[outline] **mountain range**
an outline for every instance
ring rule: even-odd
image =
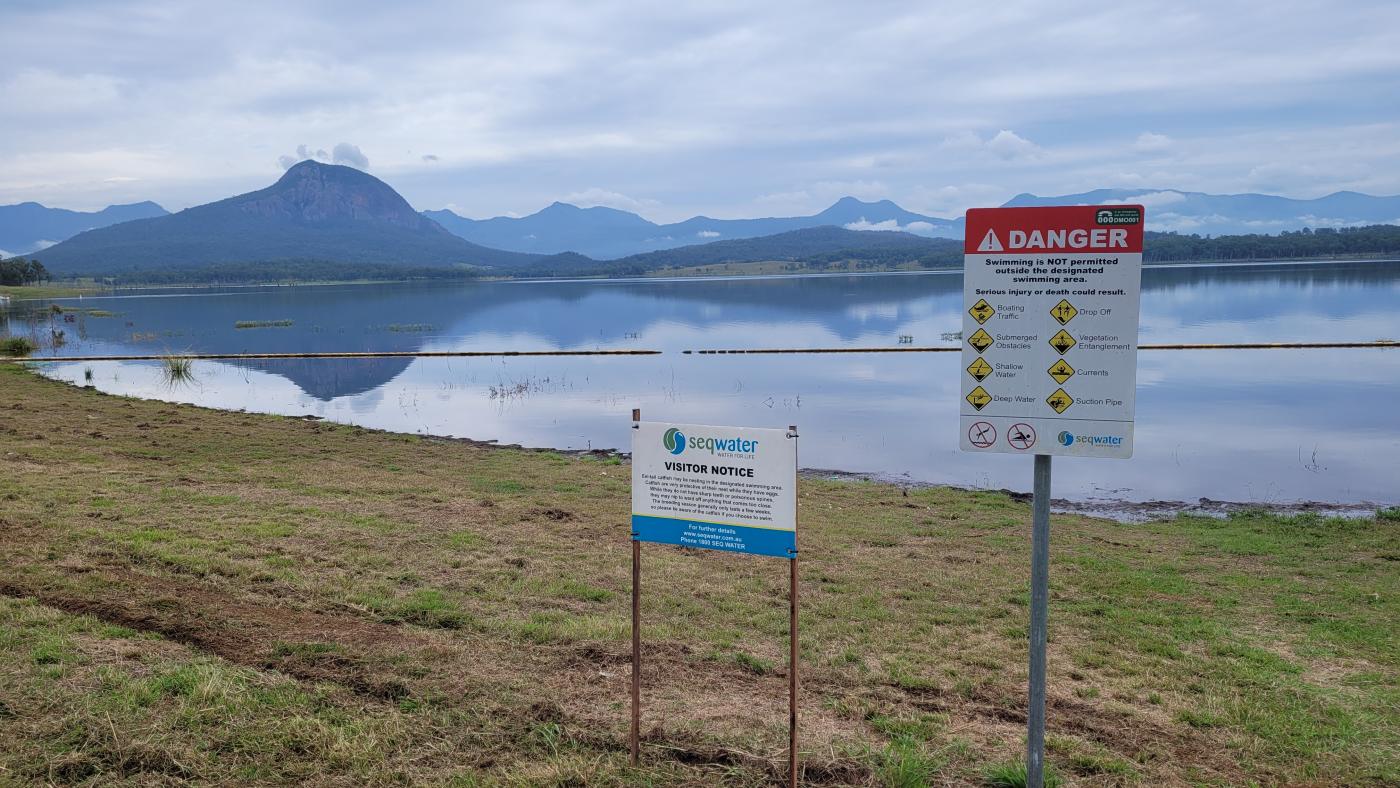
[[[1042,197],[1027,193],[1018,195],[1003,205],[1012,207],[1087,204],[1135,203],[1145,205],[1148,231],[1209,235],[1274,234],[1281,232],[1323,227],[1341,228],[1380,224],[1400,224],[1400,196],[1375,196],[1349,191],[1336,192],[1319,198],[1302,200],[1262,194],[1218,195],[1198,192],[1138,188],[1134,189],[1100,189],[1082,193]]]
[[[122,274],[154,269],[203,269],[224,264],[300,260],[332,261],[344,264],[393,264],[406,267],[499,266],[527,264],[533,256],[482,247],[458,237],[413,209],[399,194],[382,181],[355,168],[306,160],[292,167],[274,184],[264,189],[163,216],[136,220],[84,232],[44,250],[41,260],[50,272],[61,275]]]
[[[113,205],[96,212],[82,212],[47,207],[35,202],[0,206],[0,257],[26,254],[41,250],[88,230],[139,219],[163,216],[169,213],[157,203],[147,201],[131,204]]]
[[[541,254],[573,252],[599,259],[612,259],[652,251],[713,242],[766,236],[808,228],[829,226],[900,231],[928,237],[962,238],[962,219],[944,219],[910,212],[888,200],[866,202],[847,196],[820,213],[811,216],[740,219],[716,219],[702,215],[671,224],[656,224],[636,214],[602,206],[582,208],[558,201],[536,213],[523,217],[500,217],[478,220],[465,218],[447,210],[423,212],[452,232],[478,244],[514,251]]]
[[[58,276],[96,275],[146,281],[431,276],[484,272],[509,275],[621,274],[731,262],[794,261],[817,263],[858,262],[863,267],[915,264],[924,267],[957,264],[963,219],[944,219],[907,211],[891,201],[866,202],[847,196],[814,216],[722,219],[701,216],[662,225],[632,213],[605,207],[584,208],[557,202],[530,216],[472,220],[447,211],[416,211],[390,185],[358,169],[309,160],[298,163],[267,188],[169,214],[154,202],[112,207],[92,214],[52,209],[33,203],[0,207],[0,234],[17,248],[44,246],[40,260]],[[1103,189],[1049,197],[1021,193],[1005,205],[1016,206],[1140,202],[1148,207],[1148,230],[1179,230],[1208,234],[1263,233],[1314,227],[1400,223],[1400,198],[1341,192],[1310,201],[1256,194],[1224,195],[1154,189]],[[1254,243],[1252,254],[1294,256],[1332,253],[1321,247]],[[1220,249],[1181,248],[1172,255],[1220,255]]]

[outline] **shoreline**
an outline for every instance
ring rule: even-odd
[[[1285,516],[1311,513],[1327,517],[1370,517],[1381,511],[1400,507],[1400,503],[1310,501],[1306,500],[1269,503],[1222,500],[1203,497],[1195,501],[1158,499],[1139,501],[1121,498],[1089,498],[1081,500],[1059,497],[1051,500],[1052,511],[1058,514],[1076,514],[1127,523],[1140,523],[1181,515],[1194,515],[1223,518],[1242,513],[1262,513]],[[480,449],[557,455],[576,458],[615,459],[630,465],[631,453],[620,449],[582,449],[503,443],[498,440],[424,433],[409,433],[332,420],[313,414],[287,414],[228,409],[111,393],[47,376],[20,362],[27,373],[56,384],[106,397],[121,397],[146,402],[194,408],[214,413],[235,415],[244,414],[270,416],[310,422],[322,422],[398,438],[412,437],[435,442],[454,443]],[[873,483],[907,489],[942,490],[969,493],[993,492],[1003,494],[1017,501],[1030,502],[1030,493],[1003,487],[975,487],[949,483],[910,479],[897,474],[818,467],[799,467],[799,476],[808,479]]]
[[[663,282],[787,279],[886,276],[950,275],[962,273],[961,265],[937,268],[848,271],[811,271],[787,273],[751,273],[684,274],[679,272],[687,269],[663,269],[636,276],[571,276],[453,277],[437,279],[368,279],[222,283],[203,283],[135,284],[106,287],[58,284],[39,286],[49,290],[76,291],[66,295],[33,295],[23,292],[28,286],[9,288],[12,300],[53,300],[88,297],[119,297],[137,291],[245,290],[267,288],[382,285],[390,284],[496,283]],[[1373,257],[1358,256],[1313,258],[1283,258],[1267,260],[1205,260],[1144,262],[1144,268],[1208,268],[1294,266],[1369,263],[1400,263],[1400,259],[1392,255],[1377,255]]]

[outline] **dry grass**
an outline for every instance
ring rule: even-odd
[[[0,365],[0,783],[166,783],[763,784],[779,772],[785,745],[786,567],[778,560],[644,545],[645,764],[626,767],[629,558],[627,466],[613,459],[510,450],[292,419],[219,412],[87,393]],[[1362,784],[1400,779],[1397,736],[1400,524],[1249,515],[1222,521],[1190,519],[1136,526],[1057,516],[1052,571],[1050,761],[1071,784],[1301,782]],[[1028,511],[1005,494],[804,480],[800,498],[803,533],[803,751],[811,784],[975,784],[1018,758],[1023,744]]]

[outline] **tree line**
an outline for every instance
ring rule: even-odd
[[[1362,227],[1305,229],[1272,235],[1260,234],[1209,236],[1148,232],[1144,241],[1144,261],[1149,262],[1178,262],[1292,259],[1358,256],[1377,256],[1400,255],[1400,225],[1372,225]]]
[[[23,257],[8,258],[0,261],[0,285],[16,286],[30,284],[49,280],[52,276],[38,260],[27,259]]]

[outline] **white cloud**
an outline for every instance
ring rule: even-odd
[[[1141,205],[1147,208],[1153,208],[1180,203],[1186,201],[1186,195],[1177,191],[1159,191],[1150,192],[1119,200],[1113,199],[1103,200],[1104,204],[1132,204]]]
[[[696,235],[701,238],[716,238],[722,234],[716,231],[703,230],[697,232]]]
[[[894,219],[885,220],[878,222],[870,222],[863,217],[859,221],[844,224],[845,229],[857,231],[889,231],[902,232],[929,237],[933,236],[936,228],[931,223],[919,221],[911,222],[905,225],[901,225]]]
[[[1148,153],[1164,151],[1172,147],[1173,142],[1171,138],[1166,135],[1148,131],[1140,134],[1132,145],[1135,150]]]
[[[655,200],[643,198],[636,198],[617,192],[596,187],[592,187],[581,191],[573,192],[562,197],[560,201],[582,207],[604,206],[636,213],[646,209],[657,208],[661,203]]]
[[[369,160],[358,146],[342,142],[336,144],[332,151],[332,163],[339,165],[344,165],[363,170],[369,169]]]
[[[854,179],[850,180],[823,180],[811,183],[804,187],[765,194],[753,200],[753,209],[766,215],[807,215],[816,213],[828,207],[841,198],[848,196],[867,201],[890,198],[891,188],[886,182],[878,180]]]
[[[821,209],[837,196],[817,192],[818,182],[880,182],[885,189],[856,195],[904,201],[948,185],[985,184],[989,191],[934,197],[922,205],[948,210],[998,203],[1019,192],[1057,194],[1103,187],[1179,188],[1212,192],[1271,191],[1304,198],[1340,189],[1400,193],[1400,107],[1374,98],[1392,94],[1400,63],[1400,4],[1383,0],[1295,4],[1260,28],[1261,0],[1199,10],[1166,0],[1121,4],[1074,0],[1051,4],[1019,0],[986,9],[907,4],[863,16],[836,2],[792,4],[581,4],[556,0],[478,5],[468,15],[446,0],[426,0],[409,16],[390,4],[348,0],[331,13],[322,5],[249,0],[234,5],[125,0],[119,3],[0,3],[0,45],[16,68],[0,72],[0,104],[24,121],[5,125],[0,152],[0,204],[30,199],[76,209],[149,198],[174,209],[267,185],[269,166],[297,140],[348,140],[375,153],[374,170],[420,207],[455,201],[471,216],[533,211],[576,184],[599,184],[655,198],[666,217],[803,213]],[[1018,56],[989,59],[965,45],[980,39]],[[1272,162],[1309,163],[1313,171],[1271,167]],[[140,177],[140,183],[111,182],[113,176]],[[1134,30],[1152,30],[1147,48]]]
[[[344,142],[336,144],[330,153],[321,148],[313,150],[304,144],[298,144],[294,155],[282,155],[278,157],[278,163],[285,171],[301,161],[310,160],[348,166],[363,170],[369,169],[369,160],[358,146]],[[422,157],[425,162],[428,157]]]
[[[985,147],[996,156],[1007,160],[1029,158],[1039,155],[1040,151],[1038,146],[1010,130],[1003,129],[986,142]]]
[[[1009,196],[1004,188],[985,183],[970,182],[959,185],[950,185],[934,188],[918,186],[896,199],[903,207],[923,214],[947,218],[955,218],[963,215],[969,207],[994,207],[1003,203]]]
[[[938,145],[940,149],[964,159],[972,160],[976,159],[1010,161],[1035,159],[1043,154],[1042,148],[1023,136],[1009,129],[1001,129],[985,139],[975,131],[964,130],[944,137]]]

